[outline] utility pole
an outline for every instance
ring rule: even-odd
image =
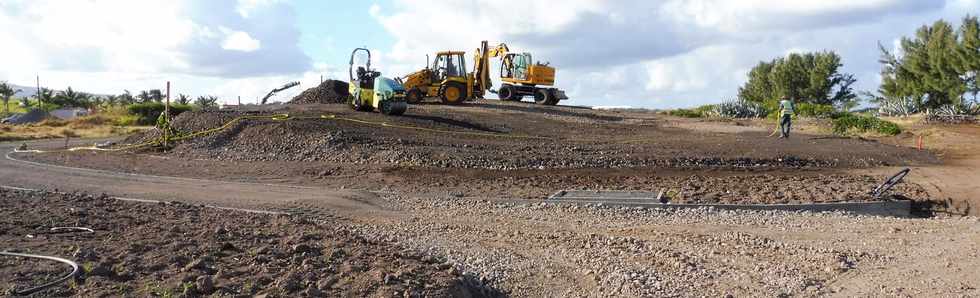
[[[41,89],[39,79],[39,74],[36,74],[37,91],[36,96],[38,99],[38,107],[41,109],[43,109],[43,103],[41,95]]]
[[[323,76],[321,73],[320,78],[320,84],[324,83],[323,82]]]
[[[240,94],[237,98],[237,103],[240,108],[241,105],[241,98]]]

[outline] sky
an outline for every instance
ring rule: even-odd
[[[796,52],[832,50],[842,55],[845,72],[856,74],[858,91],[875,91],[879,83],[878,42],[893,50],[899,39],[941,18],[957,24],[966,14],[980,15],[980,0],[566,0],[556,1],[506,0],[392,0],[368,1],[293,0],[0,0],[0,81],[32,87],[38,75],[44,88],[62,89],[66,87],[98,94],[117,94],[125,90],[163,89],[170,80],[173,94],[217,95],[226,103],[254,103],[272,89],[295,80],[302,84],[275,97],[272,101],[286,101],[304,89],[316,86],[322,78],[346,80],[351,49],[364,46],[372,50],[374,67],[388,77],[403,76],[424,66],[426,55],[443,50],[464,50],[471,54],[481,40],[509,44],[511,51],[532,52],[535,59],[557,67],[556,85],[572,98],[562,104],[659,108],[687,107],[732,100],[750,68],[760,62]]]

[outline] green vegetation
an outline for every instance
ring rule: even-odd
[[[138,116],[137,123],[141,125],[151,125],[155,124],[160,116],[165,110],[165,106],[163,103],[155,102],[149,102],[145,103],[135,104],[127,106],[129,113]],[[177,104],[175,105],[171,105],[170,109],[170,113],[172,116],[176,116],[184,112],[192,110],[194,108],[189,105],[181,105]]]
[[[965,112],[974,111],[966,95],[972,95],[972,102],[976,102],[980,86],[977,76],[980,71],[980,23],[976,17],[966,16],[958,29],[944,20],[940,20],[930,25],[920,27],[912,38],[906,37],[902,38],[899,51],[901,56],[893,54],[880,45],[882,68],[881,72],[882,82],[878,90],[878,95],[873,95],[872,101],[882,107],[882,113],[897,116],[907,116],[915,113],[933,110],[942,110],[952,112]],[[948,106],[955,108],[944,108]]]
[[[667,110],[665,113],[672,116],[690,118],[704,118],[711,117],[715,110],[717,105],[710,104],[700,106],[693,109],[677,109]]]
[[[876,117],[851,114],[843,114],[836,118],[832,122],[834,134],[841,135],[845,135],[859,133],[875,133],[883,135],[897,135],[903,130],[896,124]]]
[[[767,106],[775,106],[779,99],[785,95],[795,99],[797,103],[808,103],[824,105],[843,105],[853,100],[857,97],[851,86],[857,81],[853,75],[839,72],[839,68],[843,66],[840,56],[834,52],[816,52],[818,53],[791,54],[786,57],[777,58],[768,62],[762,61],[748,73],[748,81],[738,91],[738,96],[740,100],[765,104]]]

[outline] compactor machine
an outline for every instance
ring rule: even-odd
[[[372,111],[376,109],[386,115],[402,115],[407,109],[407,104],[405,100],[405,88],[395,80],[383,77],[380,72],[371,69],[371,54],[369,50],[364,48],[356,48],[351,54],[349,73],[350,78],[349,89],[350,96],[349,103],[352,108],[357,111]]]

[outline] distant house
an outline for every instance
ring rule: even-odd
[[[64,120],[70,120],[78,117],[85,116],[89,114],[89,110],[82,108],[61,108],[50,112],[51,115],[57,118]]]

